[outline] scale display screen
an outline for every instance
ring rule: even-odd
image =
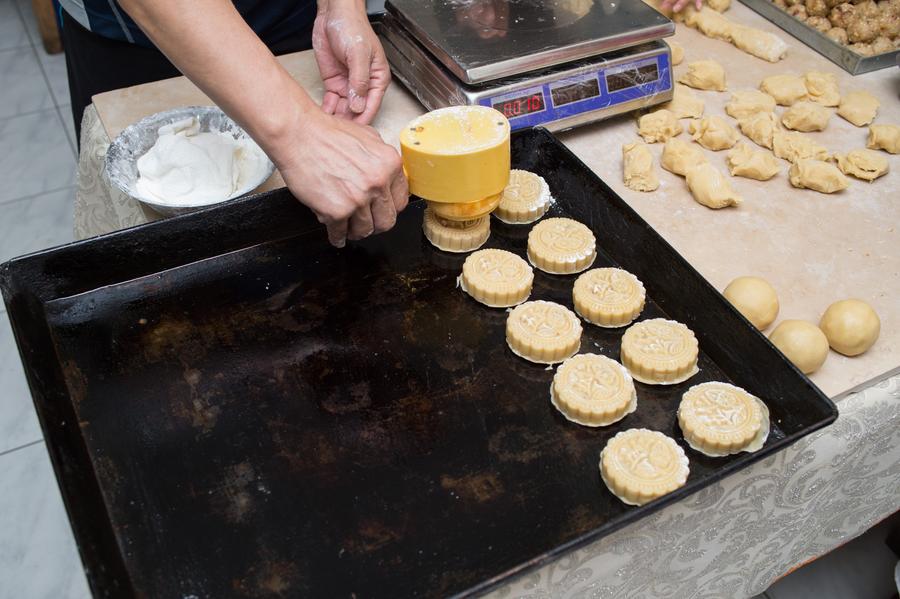
[[[551,87],[551,95],[554,106],[560,106],[587,99],[595,97],[600,95],[600,88],[598,79],[592,77],[591,79],[570,84],[557,87]]]
[[[607,74],[606,78],[607,88],[609,92],[613,92],[625,89],[639,85],[656,81],[659,77],[659,71],[656,63],[648,65],[617,72],[611,74]]]
[[[508,118],[512,118],[529,114],[541,111],[545,109],[545,103],[543,93],[539,91],[512,98],[506,98],[498,101],[496,100],[492,102],[492,107],[500,112]]]

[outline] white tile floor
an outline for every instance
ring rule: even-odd
[[[76,154],[63,55],[49,56],[43,52],[28,0],[0,0],[0,261],[72,240],[72,205]],[[26,385],[5,311],[0,303],[0,599],[76,599],[90,596],[65,511]],[[891,597],[888,570],[896,560],[881,544],[886,527],[880,527],[863,538],[777,583],[765,594],[770,599],[829,598],[874,599]]]

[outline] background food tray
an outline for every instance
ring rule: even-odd
[[[542,173],[558,200],[550,213],[574,217],[594,229],[601,251],[596,266],[618,264],[642,278],[651,299],[641,318],[667,315],[692,327],[701,343],[700,373],[684,384],[661,388],[638,384],[638,410],[620,423],[598,431],[570,424],[548,402],[552,371],[517,358],[504,346],[505,311],[481,307],[455,287],[464,257],[435,251],[421,235],[422,202],[411,205],[391,232],[335,251],[314,218],[283,190],[10,261],[0,269],[0,280],[41,422],[92,588],[99,597],[331,596],[394,597],[477,593],[609,533],[782,448],[836,418],[835,406],[786,360],[629,207],[545,130],[532,130],[513,135],[513,165]],[[644,427],[666,432],[686,447],[676,424],[675,407],[686,387],[707,380],[732,381],[765,399],[774,425],[763,451],[714,460],[686,448],[692,471],[686,487],[642,508],[627,507],[605,490],[598,473],[598,454],[608,438],[625,428]],[[551,299],[570,306],[573,278],[536,274],[533,299]],[[622,331],[586,326],[581,350],[617,357]],[[528,228],[494,223],[489,245],[524,254]]]
[[[872,56],[865,56],[855,53],[847,47],[829,38],[823,33],[795,18],[775,5],[771,0],[741,0],[741,2],[794,36],[798,39],[847,71],[854,75],[889,67],[896,67],[900,58],[900,49]]]

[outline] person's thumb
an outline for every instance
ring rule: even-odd
[[[366,98],[369,88],[371,61],[371,53],[367,45],[361,41],[351,43],[347,56],[349,76],[349,88],[347,93],[350,110],[357,114],[364,112],[366,105]]]

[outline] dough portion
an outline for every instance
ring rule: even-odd
[[[869,349],[876,341],[880,333],[880,319],[872,307],[864,301],[856,299],[847,299],[832,303],[826,310],[820,321],[819,326],[825,335],[831,348],[840,353],[849,356],[860,355]]]
[[[642,192],[648,192],[656,190],[659,186],[659,180],[658,175],[653,165],[653,157],[646,144],[635,142],[623,146],[623,175],[625,185],[630,189]]]
[[[548,209],[552,200],[548,184],[541,176],[524,170],[512,169],[510,173],[509,183],[503,191],[499,204],[492,214],[499,220],[509,224],[526,224],[534,222],[542,217]]]
[[[688,71],[678,81],[695,89],[706,90],[725,91],[726,87],[725,72],[721,64],[713,60],[702,60],[687,64]],[[713,10],[713,14],[717,14]]]
[[[485,215],[479,218],[466,221],[451,221],[443,219],[434,213],[433,209],[429,206],[425,210],[423,218],[423,232],[431,244],[444,251],[456,253],[465,253],[479,248],[486,242],[490,235],[490,227],[489,216]]]
[[[706,5],[719,13],[723,13],[729,9],[731,4],[731,0],[707,0]]]
[[[640,117],[638,123],[638,132],[645,142],[650,143],[663,142],[670,138],[681,134],[684,129],[676,117],[671,111],[664,109],[660,109]]]
[[[831,111],[820,104],[814,102],[803,100],[794,104],[785,111],[782,116],[782,122],[786,128],[798,131],[806,132],[815,131],[822,131],[826,128],[831,116]]]
[[[700,98],[688,87],[682,84],[676,83],[674,88],[673,99],[669,102],[663,105],[663,107],[673,113],[677,119],[690,118],[698,118],[702,117],[704,110],[704,101]]]
[[[685,176],[689,170],[700,164],[709,162],[702,150],[695,145],[679,139],[674,138],[668,140],[664,146],[661,158],[661,163],[662,167],[671,172],[681,176]]]
[[[506,326],[506,335],[507,343],[513,353],[532,362],[544,364],[553,364],[561,362],[576,354],[580,348],[582,331],[582,326],[576,315],[565,307],[557,303],[539,300],[526,302],[517,306],[509,313]]]
[[[632,274],[624,270],[615,268],[597,268],[585,272],[577,278],[573,287],[573,301],[576,313],[587,321],[604,328],[616,328],[628,325],[638,317],[644,308],[646,294],[643,284]]]
[[[698,142],[702,146],[710,150],[716,151],[730,148],[734,146],[738,138],[738,132],[726,122],[722,117],[716,116],[691,121],[689,128],[693,140]]]
[[[802,159],[793,163],[789,171],[789,180],[794,187],[811,189],[823,193],[832,193],[846,189],[850,183],[837,167],[827,162],[813,159]]]
[[[810,100],[819,104],[830,107],[839,106],[841,99],[836,76],[831,73],[827,73],[816,71],[811,71],[805,74],[804,79],[808,96]]]
[[[900,126],[888,124],[870,125],[867,141],[867,148],[884,150],[892,154],[896,154],[900,153]]]
[[[518,255],[499,249],[486,249],[474,252],[465,259],[459,281],[461,289],[478,302],[490,307],[503,308],[517,305],[527,300],[531,293],[534,276],[532,267]]]
[[[867,92],[863,91],[856,91],[846,94],[841,101],[837,113],[841,117],[858,127],[864,126],[870,124],[875,118],[880,104],[879,100]]]
[[[787,106],[791,106],[796,102],[805,99],[807,95],[806,85],[803,79],[797,76],[791,75],[775,75],[763,79],[760,85],[760,91],[768,94],[773,97],[778,105]]]
[[[682,487],[687,481],[689,474],[689,461],[683,450],[674,440],[659,432],[646,429],[630,429],[617,434],[607,442],[600,455],[600,473],[603,481],[612,494],[626,504],[640,506]]]
[[[754,114],[738,121],[739,127],[744,134],[757,144],[768,149],[773,149],[773,143],[774,133],[780,129],[776,115],[772,112],[763,112]]]
[[[687,13],[685,17],[685,24],[692,28],[699,30],[704,35],[711,38],[722,40],[731,43],[733,23],[718,12],[706,6],[697,11],[692,6],[690,11],[681,11]]]
[[[580,222],[566,218],[547,218],[534,226],[528,235],[527,252],[529,260],[536,268],[551,274],[572,274],[580,272],[591,266],[596,258],[596,239],[590,229]]]
[[[820,368],[827,358],[829,346],[826,336],[818,327],[808,322],[800,320],[784,320],[770,334],[769,339],[796,367],[806,374],[811,374]]]
[[[844,174],[853,176],[859,179],[870,181],[882,176],[888,172],[889,168],[889,164],[887,158],[880,153],[873,150],[863,149],[856,149],[845,155],[835,155],[838,167]]]
[[[764,413],[761,401],[740,387],[720,382],[707,382],[692,387],[683,395],[677,411],[678,422],[688,444],[697,451],[713,457],[729,455],[749,449],[764,430]]]
[[[794,132],[777,130],[773,134],[773,150],[776,156],[794,163],[800,160],[805,159],[828,160],[829,156],[828,152],[826,148],[813,141],[810,137],[798,132]]]
[[[713,209],[718,209],[733,206],[739,206],[742,202],[742,198],[733,191],[727,178],[717,169],[708,163],[704,163],[696,166],[688,171],[686,177],[687,184],[695,200],[699,203]]]
[[[682,63],[684,58],[685,51],[683,46],[679,43],[673,40],[666,41],[670,46],[672,58],[672,65],[676,66]]]
[[[776,106],[775,100],[769,95],[763,92],[756,90],[738,90],[733,92],[730,100],[725,106],[726,113],[737,120],[745,119],[757,113],[770,113],[774,111]]]
[[[637,396],[632,378],[625,368],[616,361],[601,355],[588,353],[576,355],[564,361],[555,374],[551,386],[551,402],[566,419],[581,425],[593,427],[606,426],[622,419],[636,410]]]
[[[743,177],[762,181],[770,179],[780,172],[780,167],[778,162],[772,154],[763,150],[757,150],[745,142],[741,142],[727,154],[726,161],[731,175]]]
[[[626,330],[622,338],[620,355],[622,363],[629,371],[635,380],[648,384],[674,384],[686,380],[698,372],[697,365],[699,346],[694,333],[684,324],[670,320],[657,318],[642,321],[634,324]]]
[[[776,291],[768,281],[759,277],[751,276],[742,276],[731,281],[723,292],[724,297],[746,318],[759,330],[764,330],[773,323],[779,311],[779,303]]]
[[[788,44],[774,34],[754,28],[735,24],[731,29],[732,43],[739,49],[758,58],[774,63],[779,61],[787,54]]]

